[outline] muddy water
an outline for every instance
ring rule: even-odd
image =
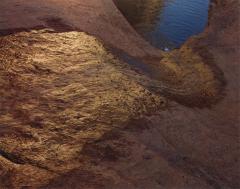
[[[191,36],[201,33],[204,29],[207,23],[208,18],[209,0],[130,0],[115,0],[115,2],[118,7],[135,29],[156,47],[167,50],[179,47],[182,44]]]

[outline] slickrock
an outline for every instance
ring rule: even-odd
[[[159,57],[161,57],[160,50],[154,48],[139,35],[130,25],[116,7],[112,0],[57,0],[44,0],[46,1],[38,0],[31,1],[21,0],[1,0],[0,23],[0,33],[4,34],[17,32],[32,29],[42,29],[49,27],[53,28],[57,31],[83,31],[101,38],[105,43],[125,51],[129,54],[136,56],[143,57],[149,55],[153,55]]]
[[[207,188],[211,189],[224,188],[239,188],[239,59],[238,0],[213,1],[208,27],[203,34],[191,38],[181,48],[168,53],[164,53],[152,47],[134,31],[110,0],[72,0],[68,1],[58,0],[35,1],[15,0],[2,0],[0,7],[0,167],[0,188],[7,189],[33,188],[52,189],[124,189]],[[125,55],[138,63],[134,67],[124,57]]]

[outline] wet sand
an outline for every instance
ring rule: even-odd
[[[0,13],[1,24],[1,28],[0,55],[1,64],[0,75],[1,94],[0,103],[0,137],[0,188],[84,188],[125,189],[198,188],[238,188],[239,184],[238,140],[239,110],[239,41],[237,0],[214,2],[208,27],[204,33],[191,39],[180,49],[167,54],[160,52],[149,45],[136,33],[115,8],[111,1],[71,1],[66,4],[64,1],[37,1],[31,2],[13,1],[3,1]],[[143,73],[138,72],[107,50],[106,46],[117,48],[137,58],[159,70],[160,76],[156,78],[150,78]],[[35,31],[21,32],[35,27]],[[53,29],[41,30],[46,27]],[[103,20],[99,21],[99,14]]]

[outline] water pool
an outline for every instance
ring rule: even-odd
[[[208,21],[209,0],[114,0],[117,6],[127,19],[138,32],[143,36],[153,45],[157,47],[162,49],[169,50],[174,48],[178,48],[182,44],[191,36],[198,34],[202,32],[206,26]]]

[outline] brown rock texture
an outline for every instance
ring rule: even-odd
[[[48,27],[54,28],[57,31],[83,31],[101,38],[105,43],[123,50],[132,55],[141,57],[149,55],[160,56],[159,50],[155,49],[139,36],[122,15],[115,5],[112,0],[58,0],[44,0],[46,1],[38,0],[33,1],[21,0],[1,0],[0,24],[0,33],[5,34],[32,29],[42,29]]]
[[[1,38],[1,125],[1,158],[15,169],[15,164],[19,167],[29,166],[29,173],[34,179],[39,169],[52,176],[38,175],[38,179],[45,180],[62,173],[67,172],[81,165],[80,157],[82,148],[85,143],[99,138],[106,132],[126,122],[129,117],[137,117],[142,114],[165,104],[165,99],[153,94],[131,79],[131,70],[124,73],[121,63],[105,50],[101,43],[95,38],[79,32],[56,33],[46,30],[27,32]],[[16,169],[15,174],[9,177],[12,179],[10,187],[17,187],[20,179],[22,184],[34,184],[23,173],[24,169]],[[4,163],[2,164],[6,172],[12,172]]]
[[[134,31],[110,0],[68,1],[58,0],[35,1],[15,0],[7,1],[3,0],[0,7],[0,50],[0,188],[7,189],[23,188],[64,189],[120,189],[225,188],[239,188],[239,182],[239,57],[239,43],[238,0],[213,1],[208,27],[204,33],[191,39],[179,49],[168,53],[164,53],[152,47]],[[140,70],[122,59],[122,54],[113,52],[112,49],[118,49],[147,67],[148,71]]]

